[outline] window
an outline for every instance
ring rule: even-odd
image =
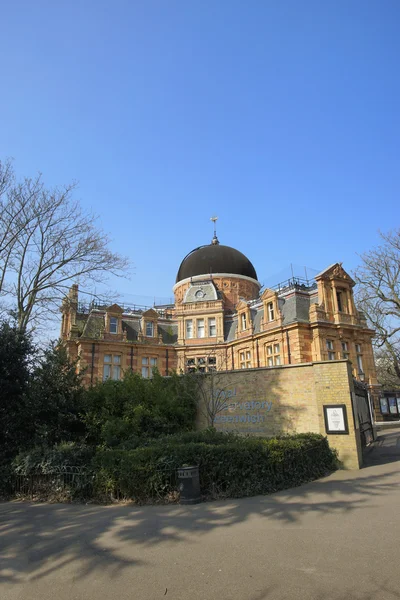
[[[209,337],[215,337],[216,335],[216,319],[214,318],[209,318],[208,321],[209,333]]]
[[[197,360],[197,368],[198,372],[203,373],[207,372],[206,371],[206,358],[204,357],[198,357]]]
[[[267,305],[268,317],[268,321],[270,321],[270,322],[274,320],[274,307],[272,302],[269,302]]]
[[[349,359],[348,344],[347,342],[341,342],[342,352],[342,358],[345,359]]]
[[[187,370],[190,374],[190,372],[195,372],[196,370],[195,362],[195,358],[194,358],[187,359],[187,363],[186,361],[187,366]]]
[[[242,313],[241,316],[241,330],[244,331],[247,329],[247,317],[245,313]]]
[[[118,332],[118,319],[115,317],[110,317],[109,329],[110,333],[115,334],[119,333]]]
[[[239,352],[240,363],[240,368],[242,369],[251,368],[251,352],[248,350],[244,351]]]
[[[328,352],[328,360],[335,360],[335,355],[333,341],[331,340],[326,340],[326,345]]]
[[[275,343],[266,346],[267,361],[267,365],[268,367],[277,366],[281,364],[280,348],[280,344],[279,343]]]
[[[121,355],[104,354],[103,377],[103,381],[110,379],[119,380],[121,376]]]
[[[193,338],[193,321],[191,320],[186,320],[186,338],[188,339]]]
[[[214,356],[207,357],[201,356],[202,357],[189,358],[186,362],[186,367],[188,372],[198,372],[202,373],[216,371],[216,357]]]
[[[362,348],[360,344],[355,344],[356,351],[357,355],[357,364],[358,374],[362,374],[364,373],[363,369],[362,354]]]
[[[343,312],[343,296],[342,292],[338,291],[336,293],[338,309],[339,312]]]
[[[151,357],[142,357],[142,377],[145,378],[152,378],[154,369],[157,367],[157,358]]]
[[[197,322],[197,337],[200,338],[204,338],[204,319],[198,319]]]
[[[154,323],[150,321],[146,321],[145,325],[146,327],[146,337],[154,337]]]

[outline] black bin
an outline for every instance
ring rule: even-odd
[[[188,467],[182,467],[178,469],[178,480],[179,484],[178,487],[180,494],[180,503],[185,505],[190,504],[201,503],[199,475],[199,466],[190,466]]]

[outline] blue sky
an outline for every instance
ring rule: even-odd
[[[13,0],[2,5],[0,123],[0,157],[13,156],[18,174],[31,175],[40,170],[49,186],[79,180],[77,196],[85,207],[93,209],[113,240],[112,248],[131,257],[135,268],[131,280],[114,283],[124,295],[169,297],[181,259],[192,249],[212,239],[211,215],[217,214],[219,240],[242,251],[253,261],[261,281],[269,284],[288,271],[290,263],[320,270],[339,260],[349,271],[358,264],[357,254],[379,243],[378,231],[399,227],[400,155],[399,3],[395,0],[277,1],[212,0],[78,1]]]

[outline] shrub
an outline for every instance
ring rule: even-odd
[[[121,450],[101,450],[94,456],[93,465],[96,476],[95,485],[98,491],[118,493],[126,498],[143,501],[153,498],[164,498],[174,491],[176,483],[174,479],[176,469],[182,466],[198,465],[200,469],[200,485],[203,496],[208,499],[223,497],[239,497],[270,493],[298,485],[322,476],[337,468],[336,454],[330,449],[326,438],[316,434],[307,434],[270,439],[254,438],[241,438],[230,435],[223,442],[221,434],[203,433],[206,438],[213,439],[214,443],[206,443],[198,441],[179,442],[179,435],[176,440],[163,441],[129,451]]]
[[[196,404],[193,381],[185,376],[180,377],[175,374],[168,378],[161,377],[156,371],[152,379],[142,378],[139,374],[127,373],[122,381],[105,381],[86,391],[84,417],[88,432],[88,441],[94,445],[101,445],[105,447],[123,447],[127,449],[135,448],[142,440],[194,429],[196,414]]]
[[[91,460],[95,453],[95,449],[82,445],[72,443],[61,443],[51,448],[43,446],[34,448],[28,451],[19,453],[13,461],[12,465],[14,473],[19,475],[46,474],[58,472],[70,468],[88,469],[91,465]]]
[[[200,485],[203,498],[208,499],[231,497],[241,497],[269,493],[295,486],[320,477],[337,468],[336,453],[330,449],[326,438],[316,434],[303,434],[269,439],[250,437],[241,437],[233,433],[223,433],[212,430],[205,430],[200,432],[188,432],[156,439],[146,440],[146,444],[131,450],[102,448],[97,450],[72,443],[59,444],[53,448],[38,448],[19,454],[13,463],[13,473],[24,477],[57,474],[71,471],[72,466],[81,479],[75,478],[68,490],[69,498],[90,497],[98,499],[123,498],[141,502],[154,500],[169,501],[177,499],[177,485],[176,472],[179,467],[195,465],[200,467]],[[55,477],[45,481],[51,486],[40,489],[41,497],[56,498],[60,488],[60,479]]]

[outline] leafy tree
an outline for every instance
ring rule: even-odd
[[[30,336],[18,330],[18,328],[3,321],[0,325],[0,451],[6,455],[10,455],[27,446],[27,442],[31,439],[33,428],[30,411],[30,405],[28,397],[28,392],[32,374],[33,348]]]
[[[135,373],[127,373],[122,381],[108,381],[98,384],[86,391],[84,420],[88,429],[88,441],[93,444],[99,444],[107,446],[117,446],[134,447],[144,438],[152,438],[167,434],[193,429],[196,415],[195,386],[189,377],[174,374],[167,378],[162,377],[156,370],[152,379],[146,379]]]
[[[42,358],[33,372],[29,395],[32,417],[35,431],[34,443],[46,444],[51,446],[62,441],[75,441],[84,437],[85,429],[80,414],[83,409],[84,393],[82,382],[82,373],[78,373],[75,362],[70,361],[64,346],[53,344],[45,350]]]
[[[382,384],[387,377],[400,381],[400,229],[386,234],[381,234],[382,244],[361,256],[362,263],[356,272],[355,277],[358,284],[358,303],[367,316],[376,333],[375,344],[377,352],[378,373]]]

